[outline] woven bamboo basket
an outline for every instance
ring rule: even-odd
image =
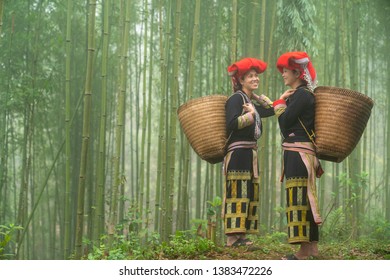
[[[225,153],[226,135],[225,105],[228,97],[221,95],[210,95],[203,97],[192,99],[182,105],[178,109],[178,117],[182,128],[190,144],[196,153],[204,160],[212,164],[217,163],[222,161]]]
[[[317,152],[317,156],[321,159],[334,162],[341,162],[354,150],[360,139],[366,126],[371,113],[371,110],[374,104],[372,99],[367,96],[355,91],[349,89],[325,86],[320,86],[315,89],[315,124]]]

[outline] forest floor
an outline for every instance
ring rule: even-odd
[[[152,238],[145,242],[141,242],[137,237],[133,238],[120,238],[115,241],[112,248],[108,250],[103,245],[96,247],[85,256],[86,259],[126,260],[281,260],[284,256],[295,253],[300,247],[287,244],[286,234],[280,232],[263,236],[249,236],[253,243],[251,246],[229,247],[222,245],[222,240],[217,238],[215,243],[206,238],[192,235],[184,232],[174,234],[169,241],[161,242],[157,239]],[[347,238],[342,240],[341,236],[338,240],[330,240],[322,239],[319,243],[319,256],[311,259],[320,260],[390,260],[390,238],[385,237],[379,239],[375,239],[367,237],[362,237],[357,240]]]
[[[247,247],[234,247],[236,248],[218,247],[203,256],[210,260],[280,260],[286,255],[295,253],[300,248],[297,246],[293,246],[286,244],[274,244],[270,245],[266,244],[259,244],[255,242],[254,245]],[[319,245],[319,256],[314,258],[308,258],[315,260],[390,260],[390,243],[383,247],[383,244],[379,244],[343,243],[332,243],[328,244]]]
[[[284,256],[295,253],[299,248],[299,246],[290,245],[284,240],[276,239],[271,236],[265,237],[264,236],[253,239],[254,244],[250,246],[232,247],[228,247],[216,245],[207,248],[204,244],[190,241],[188,244],[192,244],[191,249],[185,249],[183,242],[174,244],[170,243],[171,250],[165,249],[158,254],[160,259],[178,259],[221,260],[281,260]],[[379,240],[365,239],[356,240],[339,241],[335,242],[325,241],[319,243],[319,256],[315,258],[308,258],[314,260],[390,260],[390,239]]]

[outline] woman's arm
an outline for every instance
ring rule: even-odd
[[[226,126],[228,131],[232,131],[241,129],[250,125],[254,122],[254,117],[253,113],[249,107],[244,105],[243,97],[239,94],[233,94],[227,101],[225,108],[226,114]],[[244,114],[243,112],[248,112]]]
[[[289,97],[289,104],[287,107],[285,99],[280,99],[274,102],[275,114],[278,115],[279,122],[283,127],[287,128],[291,126],[298,121],[298,118],[304,109],[308,106],[310,101],[308,97],[308,93],[303,89],[297,89],[294,94]]]
[[[275,115],[275,112],[273,107],[265,108],[264,107],[255,105],[255,107],[261,118],[263,118],[270,117]]]
[[[253,93],[252,95],[252,99],[255,100],[258,105],[262,107],[267,109],[272,107],[273,102],[268,97],[263,94],[260,95],[260,96]]]
[[[273,103],[268,97],[263,94],[262,94],[259,96],[255,94],[252,95],[254,101],[255,107],[261,118],[269,117],[275,115],[274,109],[272,105]]]

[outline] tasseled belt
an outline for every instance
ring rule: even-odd
[[[284,151],[294,151],[299,153],[306,167],[308,174],[307,189],[307,193],[314,219],[316,224],[321,224],[322,222],[318,205],[318,201],[316,191],[316,177],[320,177],[323,173],[320,163],[316,155],[314,145],[310,142],[297,142],[293,143],[283,143],[282,147]]]
[[[248,149],[252,149],[253,153],[253,160],[252,158],[253,164],[253,176],[254,178],[258,178],[258,169],[257,148],[257,142],[253,141],[238,141],[232,143],[228,146],[227,153],[224,159],[224,173],[226,176],[227,172],[227,168],[229,164],[231,157],[232,154],[235,149],[242,149],[240,148]]]

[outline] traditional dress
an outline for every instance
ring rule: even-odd
[[[318,207],[315,182],[317,172],[320,168],[319,162],[316,156],[314,146],[310,138],[314,133],[315,100],[312,92],[305,86],[300,86],[286,101],[282,100],[278,100],[273,103],[274,109],[277,116],[283,140],[282,146],[284,153],[284,174],[286,178],[286,210],[288,233],[288,242],[293,243],[310,242],[319,240],[318,225],[322,222]]]
[[[228,100],[226,104],[226,120],[228,140],[228,150],[224,162],[225,179],[224,190],[224,210],[223,208],[225,234],[251,234],[258,233],[259,229],[258,223],[259,189],[257,150],[257,139],[261,136],[262,128],[261,118],[274,115],[274,111],[272,107],[272,102],[268,97],[261,95],[254,104],[257,112],[254,118],[251,113],[243,113],[243,104],[252,102],[244,92],[240,91],[236,91]]]

